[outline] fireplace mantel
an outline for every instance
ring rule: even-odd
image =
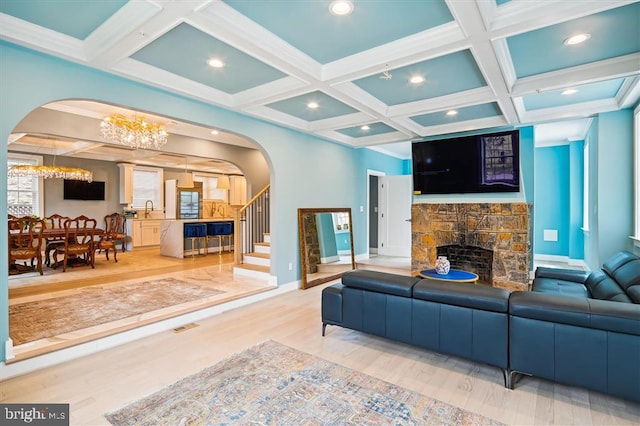
[[[532,205],[525,203],[439,203],[435,204],[413,204],[412,209],[412,270],[415,272],[433,267],[437,256],[437,247],[456,244],[474,246],[493,251],[492,276],[492,286],[515,290],[523,290],[528,288],[531,261],[530,234]]]

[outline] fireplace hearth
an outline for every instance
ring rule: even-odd
[[[524,290],[528,288],[531,259],[530,245],[531,205],[526,203],[440,203],[436,204],[413,204],[412,209],[412,271],[417,272],[434,267],[435,261],[438,255],[447,256],[453,268],[468,270],[477,274],[480,282],[509,290]]]

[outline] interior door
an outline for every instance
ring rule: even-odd
[[[411,175],[400,175],[396,176],[379,176],[380,196],[380,214],[379,221],[380,225],[379,246],[378,253],[382,255],[392,256],[407,257],[411,257],[411,214],[412,192],[412,179]]]

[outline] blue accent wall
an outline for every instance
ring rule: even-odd
[[[585,140],[589,147],[589,218],[588,231],[585,235],[585,260],[591,269],[598,268],[613,255],[620,250],[632,250],[632,242],[629,236],[633,235],[633,190],[634,186],[633,169],[634,148],[633,143],[633,113],[630,108],[618,111],[599,114],[592,124]]]
[[[631,108],[619,111],[599,114],[597,169],[598,168],[597,204],[598,236],[598,252],[601,263],[607,260],[619,250],[631,250],[633,244],[629,238],[633,233],[633,184],[634,180],[633,173],[634,169],[633,158],[633,114]]]
[[[569,256],[570,202],[570,149],[568,145],[549,146],[535,149],[535,181],[534,238],[535,254],[540,254],[560,256]],[[558,241],[543,241],[544,230],[556,230],[558,234]]]
[[[145,85],[97,70],[0,41],[0,85],[2,92],[0,99],[0,139],[7,141],[11,132],[21,120],[33,110],[47,103],[65,99],[85,99],[99,101],[157,114],[171,119],[182,120],[238,133],[256,141],[271,170],[271,233],[276,237],[272,242],[272,274],[277,277],[278,284],[294,282],[300,279],[300,268],[288,269],[288,264],[299,265],[298,235],[296,231],[297,209],[303,207],[351,207],[353,212],[354,249],[356,254],[366,253],[366,213],[359,211],[360,206],[366,206],[367,170],[374,169],[390,174],[404,174],[404,161],[367,149],[355,149],[246,116],[221,108]],[[5,359],[4,344],[8,338],[8,262],[0,262],[0,361]],[[0,176],[7,176],[7,142],[0,151]],[[0,215],[7,215],[7,198],[0,196]],[[7,244],[0,244],[0,258],[7,258]],[[6,193],[7,186],[6,178],[0,178],[0,193]],[[7,222],[0,221],[0,235],[6,235]]]

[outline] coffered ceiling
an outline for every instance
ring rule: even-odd
[[[596,113],[634,106],[640,97],[640,2],[625,0],[540,1],[508,0],[351,1],[355,10],[348,16],[331,15],[328,1],[247,0],[129,1],[1,0],[0,5],[0,37],[5,40],[308,133],[348,146],[393,148],[396,143],[433,135],[499,126],[512,126],[588,117]],[[565,39],[580,33],[589,35],[584,44],[566,45]],[[210,59],[220,60],[225,65],[217,69],[207,64]],[[410,83],[415,76],[423,77],[422,82]],[[314,101],[318,108],[308,108]]]

